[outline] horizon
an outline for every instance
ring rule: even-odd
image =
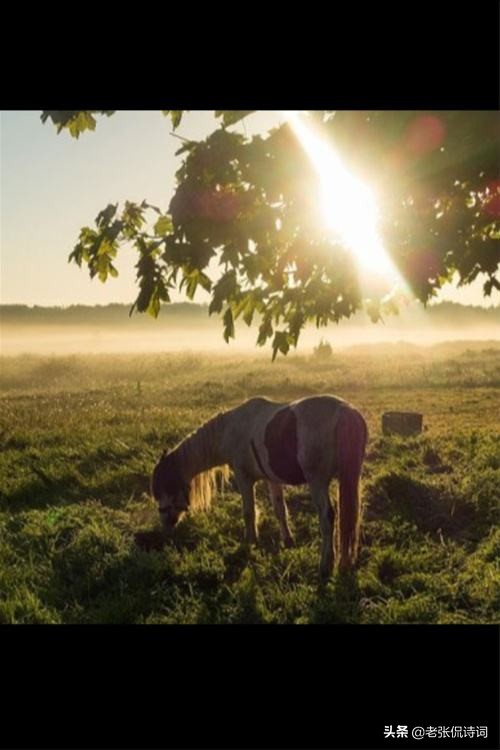
[[[30,309],[38,308],[43,309],[52,309],[65,310],[73,307],[96,308],[104,308],[114,306],[120,306],[129,308],[134,304],[133,301],[126,301],[98,303],[88,304],[90,303],[73,302],[66,305],[50,304],[45,305],[33,304],[23,302],[5,303],[0,300],[0,309],[10,307],[24,307]],[[427,306],[418,300],[413,300],[411,304],[416,308],[426,311],[433,308],[438,308],[443,305],[452,305],[464,308],[475,309],[487,311],[491,310],[500,309],[500,300],[487,306],[478,304],[459,302],[453,300],[444,299],[440,300],[431,300]],[[161,310],[164,311],[172,307],[184,305],[194,307],[198,307],[209,308],[209,303],[204,301],[196,302],[183,299],[165,303]],[[133,317],[142,317],[146,319],[156,320],[147,315],[147,313],[140,313],[136,311]],[[361,308],[352,315],[356,315],[365,311]]]

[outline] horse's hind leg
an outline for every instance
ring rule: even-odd
[[[283,486],[278,483],[268,482],[271,497],[275,513],[279,522],[281,537],[285,547],[290,547],[294,545],[294,540],[288,524],[288,515],[286,506],[283,495]]]
[[[332,573],[334,560],[333,534],[334,530],[334,509],[331,502],[329,494],[328,484],[320,483],[310,483],[312,499],[318,510],[321,535],[322,539],[322,545],[320,563],[320,578],[323,582],[328,579]]]

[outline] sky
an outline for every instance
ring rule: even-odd
[[[133,250],[121,250],[116,263],[120,276],[103,284],[96,279],[90,281],[87,270],[66,262],[83,225],[92,225],[99,211],[109,203],[145,200],[166,209],[173,194],[174,175],[183,158],[174,156],[181,142],[171,134],[171,122],[157,111],[118,112],[113,117],[99,117],[95,132],[86,131],[77,141],[66,131],[58,134],[51,122],[42,125],[39,111],[3,111],[0,116],[0,303],[5,304],[51,305],[131,303],[137,294]],[[185,138],[200,139],[205,137],[217,126],[212,112],[194,111],[186,114],[177,133]],[[479,281],[469,287],[459,290],[448,284],[439,298],[470,304],[499,304],[499,294],[484,301]],[[249,135],[267,130],[283,121],[283,113],[276,111],[256,112],[236,126]],[[207,301],[197,296],[196,301]]]

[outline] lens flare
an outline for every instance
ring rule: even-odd
[[[376,198],[371,188],[352,174],[347,168],[331,144],[326,142],[304,119],[300,112],[287,112],[286,116],[293,130],[317,171],[320,183],[320,195],[321,209],[325,226],[334,233],[338,234],[354,255],[361,275],[368,273],[383,277],[387,283],[401,282],[401,278],[385,249],[378,230],[379,213]]]

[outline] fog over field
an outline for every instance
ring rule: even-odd
[[[226,344],[222,337],[222,324],[217,316],[209,317],[207,306],[183,303],[163,308],[157,321],[147,315],[129,315],[129,306],[120,304],[90,307],[77,305],[66,308],[32,307],[21,305],[0,305],[0,351],[2,355],[37,354],[74,354],[144,352],[173,352],[192,351],[226,353],[256,353],[257,323],[249,328],[242,322],[236,324],[236,339]],[[498,340],[500,329],[500,306],[485,308],[445,302],[426,308],[415,303],[395,315],[385,317],[383,323],[373,324],[364,312],[336,325],[318,329],[311,325],[302,333],[297,351],[307,353],[323,339],[336,349],[365,344],[390,343],[401,341],[420,346],[429,346],[446,341],[475,340],[479,341]],[[269,354],[270,346],[257,350],[264,355]]]

